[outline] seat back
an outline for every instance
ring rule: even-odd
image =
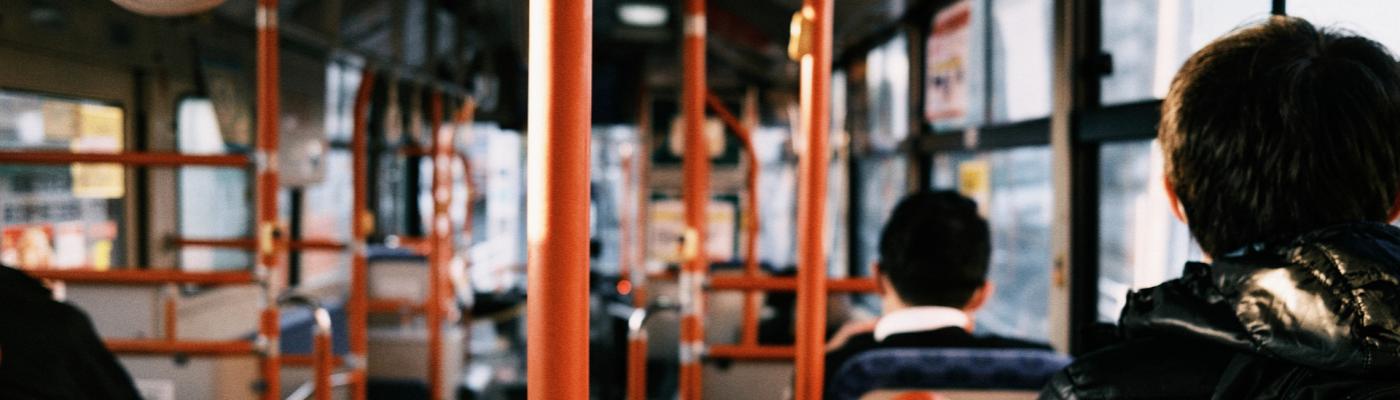
[[[918,348],[876,349],[861,353],[839,366],[831,366],[839,371],[827,385],[829,397],[835,400],[855,400],[872,391],[884,389],[959,389],[982,390],[1038,390],[1058,371],[1069,364],[1068,357],[1046,350],[1020,349]]]
[[[1038,395],[1038,391],[1020,390],[939,390],[935,391],[921,390],[875,390],[863,396],[859,400],[1035,400]]]

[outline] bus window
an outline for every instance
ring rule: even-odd
[[[210,239],[240,238],[251,235],[252,212],[250,203],[252,194],[247,172],[242,169],[203,167],[181,167],[178,176],[179,212],[178,231],[181,236],[189,238]],[[187,154],[223,154],[231,150],[221,132],[213,102],[206,98],[189,97],[181,100],[177,107],[177,145],[180,152]],[[246,250],[194,246],[180,248],[180,264],[183,269],[196,271],[217,270],[234,270],[246,268],[252,263],[251,253]],[[215,203],[219,207],[208,207]]]
[[[990,0],[992,17],[991,31],[992,45],[989,87],[992,123],[1014,122],[1049,116],[1051,107],[1052,43],[1052,0]]]
[[[27,269],[105,268],[124,264],[123,228],[127,170],[118,165],[80,164],[68,166],[0,166],[0,264]],[[0,91],[0,148],[11,150],[38,150],[96,152],[123,151],[125,116],[122,108],[93,101],[60,98],[20,92]]]
[[[326,152],[324,179],[320,182],[306,187],[301,198],[301,238],[312,240],[326,240],[343,244],[351,240],[351,219],[353,203],[353,155],[349,149],[336,146]],[[301,253],[301,282],[313,287],[332,278],[346,279],[350,256],[345,252],[310,251]]]
[[[997,287],[991,300],[978,314],[976,329],[1006,336],[1043,340],[1048,337],[1048,299],[1050,289],[1052,196],[1051,169],[1051,150],[1047,147],[1023,147],[975,153],[962,152],[935,155],[933,187],[939,189],[955,189],[976,200],[989,223],[993,250],[989,277]]]
[[[1195,0],[1175,1],[1153,0],[1116,0],[1102,2],[1102,49],[1112,57],[1112,71],[1102,79],[1102,103],[1117,104],[1163,97],[1172,77],[1188,56],[1211,40],[1239,26],[1266,18],[1269,12],[1269,3],[1262,1],[1224,1]],[[1289,2],[1290,9],[1294,2]]]
[[[1348,1],[1345,7],[1339,7],[1336,1],[1310,0],[1292,0],[1287,3],[1287,14],[1307,19],[1316,26],[1340,28],[1351,31],[1381,43],[1393,54],[1400,50],[1400,24],[1396,24],[1396,19],[1400,14],[1400,3],[1388,0],[1356,0]]]
[[[1116,322],[1129,290],[1150,287],[1181,275],[1185,261],[1202,259],[1201,252],[1192,239],[1186,226],[1172,215],[1163,183],[1163,158],[1160,146],[1154,140],[1110,143],[1103,145],[1101,152],[1100,185],[1100,263],[1098,317],[1102,322]]]

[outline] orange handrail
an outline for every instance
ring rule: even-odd
[[[744,149],[745,159],[748,164],[746,179],[746,189],[748,193],[745,202],[745,213],[747,217],[745,225],[745,254],[744,277],[754,278],[759,275],[759,263],[757,249],[760,223],[758,179],[761,172],[750,130],[735,117],[714,93],[707,93],[706,99],[709,106],[738,137]],[[756,292],[749,290],[744,293],[741,324],[741,343],[750,346],[756,346],[758,342],[758,308]]]
[[[244,155],[195,155],[159,152],[120,152],[108,153],[0,150],[0,164],[37,165],[58,165],[78,163],[106,163],[133,166],[159,166],[170,167],[193,166],[229,167],[245,167],[249,165],[249,158]]]
[[[278,20],[278,0],[258,0],[256,11],[256,61],[257,104],[256,115],[257,131],[254,157],[256,198],[256,236],[259,242],[256,259],[256,274],[268,278],[278,262],[278,252],[275,245],[279,214],[277,196],[280,187],[278,169],[280,110]],[[277,307],[277,284],[275,279],[265,279],[264,284],[265,296],[259,335],[265,345],[261,368],[264,400],[274,400],[281,397],[280,356],[280,314]]]
[[[798,266],[796,358],[795,366],[796,374],[795,398],[821,400],[823,392],[827,264],[826,246],[821,242],[826,226],[827,173],[829,166],[829,85],[831,76],[832,0],[804,0],[799,16],[799,50],[809,45],[800,58],[800,89],[801,132],[806,140],[799,164],[798,214],[797,221]]]
[[[790,359],[794,358],[795,350],[794,346],[759,346],[737,345],[714,345],[709,348],[706,355],[713,358],[736,359],[773,360]]]
[[[256,350],[253,342],[245,340],[207,341],[187,340],[179,341],[163,339],[107,339],[103,341],[109,350],[115,353],[124,354],[158,355],[175,354],[202,356],[213,356],[253,354]]]
[[[647,207],[646,173],[650,139],[650,98],[645,84],[639,85],[637,129],[639,146],[629,157],[624,159],[627,181],[635,179],[637,183],[633,193],[636,204],[631,208],[636,214],[636,219],[630,222],[634,224],[632,233],[636,240],[630,242],[631,247],[622,246],[623,256],[629,260],[621,277],[630,284],[634,308],[646,310],[648,302],[647,295],[648,278],[645,264],[646,240],[646,228],[644,211]],[[646,375],[648,339],[644,331],[628,335],[627,376],[627,399],[632,400],[646,400]],[[623,190],[624,197],[630,192]],[[635,158],[638,165],[631,164]]]
[[[589,397],[589,281],[588,266],[589,244],[589,156],[591,104],[592,32],[592,2],[572,0],[531,0],[529,8],[529,68],[527,170],[527,237],[529,241],[527,304],[527,393],[531,400],[583,400]]]
[[[91,269],[65,269],[63,270],[26,270],[25,272],[34,278],[68,282],[132,285],[160,285],[169,283],[219,285],[248,284],[257,282],[255,274],[245,271],[223,272],[189,272],[170,269],[117,269],[102,271]]]
[[[183,247],[202,247],[236,249],[247,249],[251,250],[257,247],[256,239],[249,238],[217,239],[189,238],[176,236],[171,238],[169,242],[172,246]],[[279,241],[278,245],[283,249],[294,250],[329,251],[343,251],[348,248],[347,244],[337,241],[322,239],[305,239],[303,240]]]
[[[706,252],[708,217],[710,163],[708,142],[704,130],[706,81],[705,36],[705,0],[686,0],[684,4],[683,39],[682,119],[684,130],[684,150],[682,164],[683,180],[682,199],[684,204],[686,228],[679,291],[681,311],[680,332],[680,400],[699,400],[703,391],[701,358],[704,336],[704,296],[701,286],[709,266],[709,258]]]
[[[350,293],[347,308],[350,354],[355,359],[354,370],[362,379],[367,373],[368,333],[368,315],[370,311],[368,293],[367,237],[370,233],[373,218],[368,211],[368,137],[367,116],[374,84],[375,75],[373,69],[366,67],[363,72],[355,100],[352,117],[353,121],[351,142],[353,186],[351,231],[352,253]],[[367,379],[352,380],[351,399],[364,400],[367,395]]]
[[[756,277],[716,276],[711,278],[709,285],[710,290],[768,291],[786,291],[790,292],[797,291],[799,287],[799,280],[791,277],[780,277],[762,276]],[[878,282],[873,278],[847,278],[845,279],[831,279],[827,281],[827,292],[866,293],[874,293],[878,291]]]
[[[445,270],[451,258],[451,223],[446,210],[451,200],[450,180],[451,166],[450,162],[453,135],[442,128],[443,115],[442,94],[434,92],[430,98],[430,115],[433,144],[431,197],[433,201],[433,216],[429,232],[429,279],[426,309],[428,337],[428,372],[429,398],[435,400],[441,399],[446,395],[442,392],[443,350],[442,328],[446,310],[443,303]]]

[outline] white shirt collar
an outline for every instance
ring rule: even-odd
[[[873,334],[876,341],[881,341],[890,336],[902,333],[935,330],[950,327],[958,327],[964,329],[970,322],[968,315],[961,310],[955,308],[939,306],[918,306],[895,311],[880,317],[876,324]]]

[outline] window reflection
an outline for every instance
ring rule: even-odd
[[[1051,263],[1051,237],[1050,226],[1052,213],[1051,152],[1048,147],[1026,147],[976,153],[963,152],[937,155],[935,159],[933,187],[940,189],[956,189],[977,201],[990,226],[993,250],[989,278],[997,286],[993,297],[977,317],[977,329],[1007,336],[1040,339],[1048,338],[1048,303]]]
[[[1117,320],[1129,290],[1150,287],[1181,275],[1185,261],[1202,259],[1201,252],[1194,243],[1186,226],[1173,216],[1163,182],[1163,155],[1155,140],[1104,144],[1101,150],[1100,187],[1100,264],[1098,319],[1109,323]]]

